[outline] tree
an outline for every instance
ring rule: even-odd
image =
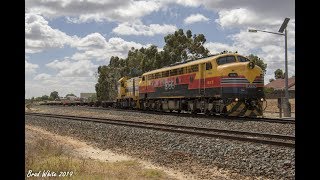
[[[73,96],[77,96],[72,93],[70,93],[68,94],[64,97]]]
[[[93,102],[95,102],[97,100],[97,96],[98,95],[95,94],[91,95],[89,98],[88,96],[88,101]]]
[[[274,89],[272,88],[268,88],[264,87],[264,93],[266,94],[270,94],[274,92]]]
[[[50,96],[52,100],[59,99],[59,95],[57,91],[54,91],[50,93]]]
[[[106,73],[107,66],[99,66],[98,69],[98,82],[95,87],[97,96],[97,99],[101,101],[107,99],[107,79],[106,81],[107,75],[107,71]]]
[[[45,95],[44,95],[40,98],[42,101],[49,100],[49,96]]]
[[[182,29],[180,29],[172,34],[170,34],[164,37],[165,43],[164,50],[159,52],[157,46],[153,45],[149,46],[148,48],[142,47],[139,49],[135,49],[133,46],[128,52],[127,58],[123,59],[116,56],[111,57],[108,65],[99,66],[96,74],[98,78],[98,81],[95,86],[97,99],[100,101],[109,100],[113,100],[117,95],[117,81],[122,77],[126,76],[130,78],[133,77],[139,76],[146,72],[164,67],[176,62],[190,58],[192,59],[196,58],[207,57],[209,52],[203,45],[206,41],[205,35],[201,34],[196,34],[192,35],[192,33],[189,29],[185,34]]]
[[[259,57],[252,54],[251,53],[248,57],[249,60],[250,58],[250,61],[254,62],[254,64],[258,65],[263,71],[265,75],[266,72],[267,64],[262,61],[264,60],[259,58]]]
[[[123,70],[122,68],[110,67],[105,65],[103,66],[99,66],[98,69],[98,81],[96,85],[95,86],[97,99],[100,101],[111,100],[115,99],[115,98],[117,94],[117,81],[124,75],[121,73],[121,69]]]
[[[173,64],[171,63],[179,62],[183,60],[199,58],[208,56],[209,50],[202,45],[206,42],[206,37],[202,34],[194,34],[192,37],[192,33],[191,30],[188,30],[185,35],[183,31],[184,30],[180,29],[171,34],[168,34],[168,35],[164,37],[165,43],[166,43],[163,49],[166,54],[169,55],[169,59],[166,59],[166,65]]]
[[[278,79],[282,78],[283,79],[284,78],[284,74],[282,70],[281,69],[277,69],[274,73],[275,77],[275,79]]]

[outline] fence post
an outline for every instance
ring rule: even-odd
[[[279,117],[282,118],[282,98],[280,98],[282,97],[278,98],[278,103],[279,113]]]

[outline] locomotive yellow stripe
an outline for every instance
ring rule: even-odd
[[[238,102],[233,102],[228,105],[227,106],[227,112],[229,112],[237,103]]]
[[[233,116],[238,116],[241,112],[243,109],[244,107],[245,109],[245,105],[246,104],[242,103],[241,104],[235,111],[228,115]]]
[[[245,105],[245,108],[242,109],[239,115],[240,116],[244,116],[245,112],[246,113],[248,109]]]
[[[251,114],[252,110],[247,110],[244,116],[249,116]]]
[[[259,116],[260,115],[256,109],[253,111],[256,116]]]
[[[245,106],[245,104],[243,102],[237,110],[237,111],[241,112]]]
[[[228,115],[231,116],[238,116],[239,114],[239,112],[235,111],[230,114]]]

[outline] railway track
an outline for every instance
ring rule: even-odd
[[[217,120],[239,121],[239,120],[243,121],[247,121],[266,122],[272,123],[291,124],[295,124],[295,120],[288,119],[270,118],[262,118],[256,117],[258,118],[248,117],[236,117],[217,115],[206,115],[202,113],[197,114],[193,114],[186,112],[179,112],[181,113],[175,112],[176,111],[170,112],[151,111],[147,111],[128,109],[118,109],[110,107],[99,107],[81,106],[77,106],[77,107],[90,109],[107,110],[123,111],[130,112],[136,112],[153,114],[162,115],[168,115],[184,117],[204,118],[215,120],[215,119],[212,119],[212,117],[216,117],[220,119],[216,119]]]
[[[286,135],[274,134],[270,134],[250,132],[239,131],[219,129],[199,127],[189,126],[184,126],[169,124],[163,124],[147,122],[109,119],[107,118],[99,118],[78,116],[62,115],[53,114],[37,113],[25,113],[25,115],[34,116],[47,117],[65,119],[79,121],[83,121],[101,123],[108,124],[125,126],[139,128],[150,129],[169,132],[202,136],[206,137],[210,137],[226,139],[242,141],[266,144],[280,146],[294,148],[295,146],[295,137]]]

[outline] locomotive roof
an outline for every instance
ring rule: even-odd
[[[195,60],[188,62],[187,62],[180,64],[168,66],[158,69],[147,72],[143,74],[142,75],[142,76],[156,73],[173,69],[180,68],[181,68],[198,64],[208,62],[210,60],[215,59],[219,57],[230,55],[240,55],[236,53],[225,53],[223,54],[214,55],[204,58]]]
[[[117,81],[120,82],[127,79],[127,77],[126,76],[121,78]]]

